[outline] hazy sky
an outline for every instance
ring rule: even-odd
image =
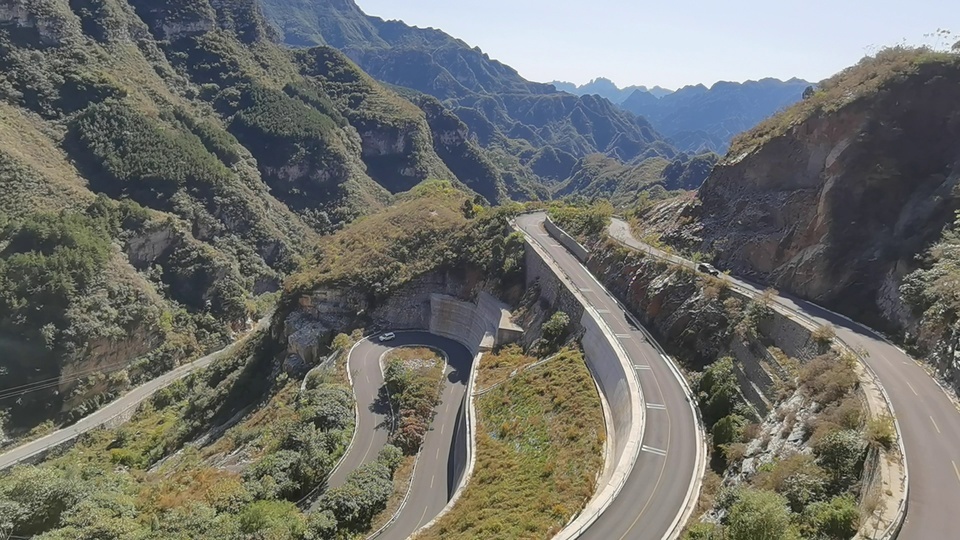
[[[630,84],[659,85],[672,88],[702,82],[709,85],[718,80],[740,81],[770,76],[784,79],[795,76],[816,82],[853,63],[879,46],[896,44],[905,39],[910,45],[925,42],[924,35],[943,27],[957,32],[950,44],[960,39],[960,1],[954,0],[726,0],[660,0],[656,2],[618,0],[356,0],[366,13],[388,19],[401,19],[414,26],[439,28],[517,69],[526,78],[535,81],[567,80],[581,84],[602,75],[625,87]]]

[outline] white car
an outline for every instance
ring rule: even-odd
[[[380,342],[384,342],[393,340],[396,336],[394,332],[390,332],[382,334],[378,338]]]

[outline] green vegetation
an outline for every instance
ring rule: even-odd
[[[439,402],[445,365],[444,360],[433,349],[404,347],[394,350],[387,359],[384,370],[385,378],[385,385],[396,422],[393,441],[401,450],[410,455],[418,453],[433,416],[435,408]]]
[[[613,206],[604,199],[587,205],[576,205],[555,203],[548,208],[548,215],[556,224],[574,237],[581,238],[599,237],[605,233],[613,213]]]
[[[515,207],[485,208],[471,220],[465,217],[461,208],[468,197],[448,182],[433,181],[424,183],[398,199],[397,203],[377,214],[361,219],[350,227],[324,240],[315,259],[286,284],[288,302],[299,292],[311,290],[322,284],[343,286],[367,292],[374,301],[380,301],[415,276],[439,269],[461,267],[483,270],[505,289],[519,285],[522,275],[523,239],[510,231],[507,219],[517,211]]]
[[[792,127],[814,116],[828,114],[852,103],[874,96],[889,84],[937,64],[956,65],[960,62],[960,55],[936,52],[924,47],[917,48],[902,46],[884,48],[873,57],[865,57],[857,64],[819,83],[813,94],[781,113],[768,118],[749,131],[734,138],[730,145],[729,156],[737,157],[751,152],[770,140],[785,133]]]
[[[478,398],[477,461],[472,479],[454,509],[422,535],[427,539],[551,538],[593,495],[597,475],[603,464],[604,424],[601,407],[595,386],[579,351],[566,349],[557,358],[534,369],[525,371]],[[503,353],[482,356],[478,378],[492,381],[493,375],[485,372],[492,367],[495,373],[503,373],[507,366],[533,363],[536,359],[522,356],[517,349],[508,348]]]

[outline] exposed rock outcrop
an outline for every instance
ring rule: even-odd
[[[892,78],[874,92],[842,102],[837,110],[819,111],[795,122],[752,149],[729,155],[716,167],[699,192],[699,205],[686,213],[696,224],[695,234],[703,241],[691,247],[714,255],[717,266],[766,282],[878,326],[901,327],[910,324],[897,291],[902,278],[917,266],[916,256],[937,239],[960,205],[956,189],[960,179],[960,73],[957,62],[935,62],[918,65],[913,71]],[[752,135],[760,139],[767,134],[760,131]]]

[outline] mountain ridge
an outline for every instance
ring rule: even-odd
[[[617,107],[608,100],[559,92],[551,85],[527,81],[515,70],[473,47],[438,30],[412,27],[400,21],[388,21],[366,14],[351,0],[328,0],[317,2],[302,0],[263,0],[265,12],[279,29],[287,45],[302,46],[322,42],[339,48],[365,71],[382,82],[411,89],[437,98],[466,124],[479,143],[496,155],[510,154],[521,157],[519,166],[533,172],[537,155],[547,148],[578,158],[599,152],[628,161],[650,152],[670,159],[677,153],[647,121]],[[559,174],[568,177],[569,169]]]

